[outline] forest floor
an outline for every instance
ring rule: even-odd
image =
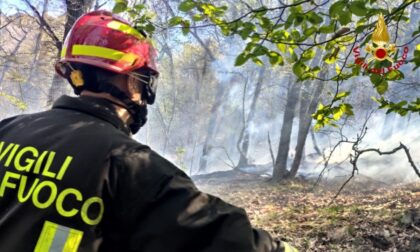
[[[343,179],[323,183],[314,187],[314,181],[300,179],[279,184],[270,183],[258,176],[235,172],[217,174],[213,176],[199,176],[194,179],[198,187],[205,192],[215,195],[230,203],[244,208],[247,212],[253,225],[268,231],[275,237],[289,242],[301,251],[354,251],[358,252],[375,251],[420,251],[420,183],[386,185],[380,182],[370,179],[355,177],[345,188],[332,204],[331,201],[343,183]]]

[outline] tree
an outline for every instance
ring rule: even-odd
[[[57,45],[57,59],[59,59],[61,54],[62,49],[63,41],[66,36],[77,19],[83,14],[87,12],[90,8],[92,6],[93,0],[65,0],[66,8],[66,15],[67,19],[64,26],[64,30],[63,39]],[[53,78],[48,97],[48,104],[50,104],[60,96],[67,93],[67,89],[68,85],[65,84],[63,78],[56,73]]]
[[[259,64],[261,63],[261,57],[267,57],[273,65],[283,65],[285,56],[292,63],[294,72],[300,81],[308,79],[319,79],[323,81],[334,81],[338,83],[335,95],[329,104],[318,110],[314,116],[318,127],[329,125],[342,117],[336,115],[352,115],[351,106],[343,103],[345,96],[339,95],[339,87],[344,80],[348,80],[360,74],[360,66],[356,64],[349,64],[348,59],[351,52],[345,47],[349,46],[353,49],[356,44],[364,44],[369,41],[376,24],[376,16],[382,12],[387,23],[394,22],[398,24],[404,20],[409,20],[406,10],[416,2],[415,0],[399,2],[391,9],[387,9],[375,0],[365,1],[347,1],[343,0],[335,1],[329,8],[327,13],[322,12],[321,8],[330,1],[319,3],[310,0],[296,1],[289,3],[281,3],[277,6],[266,6],[262,3],[257,7],[247,6],[248,10],[238,17],[228,21],[227,14],[228,7],[191,0],[184,0],[179,6],[180,10],[196,13],[196,18],[211,23],[219,28],[227,36],[238,35],[243,39],[249,41],[243,52],[238,55],[236,65],[240,66],[250,59]],[[386,108],[390,112],[395,112],[403,115],[412,112],[420,112],[420,99],[410,102],[403,100],[398,103],[389,101],[384,96],[388,88],[388,82],[400,78],[400,70],[394,70],[385,75],[379,76],[374,73],[366,72],[365,75],[369,76],[380,97],[376,100],[379,104],[379,108]],[[327,80],[319,77],[319,67],[310,68],[305,62],[313,57],[313,51],[314,46],[326,51],[325,62],[329,64],[338,63],[337,59],[343,59],[344,61],[336,75]],[[420,45],[416,50],[412,61],[416,66],[420,66]],[[420,36],[420,30],[413,33],[413,38],[400,46],[412,43]],[[329,24],[323,24],[324,16],[328,16],[331,20]],[[387,67],[387,62],[381,62],[375,66],[379,67]],[[319,40],[318,34],[327,34],[326,38]],[[187,23],[181,19],[178,24]],[[337,112],[343,109],[345,113]],[[273,46],[279,47],[276,51]]]
[[[240,136],[237,142],[237,147],[240,154],[240,158],[235,168],[243,167],[249,165],[248,154],[249,147],[250,141],[250,134],[249,129],[250,125],[254,119],[256,112],[256,106],[261,90],[263,83],[264,76],[266,71],[266,67],[261,67],[258,74],[258,77],[250,107],[247,118],[244,110],[244,120],[243,127],[241,131]],[[246,94],[246,90],[244,90],[244,97]]]
[[[287,162],[290,145],[292,129],[293,125],[293,120],[295,116],[296,107],[298,102],[301,90],[301,86],[294,84],[294,76],[289,76],[287,81],[288,85],[288,89],[285,109],[283,117],[283,121],[281,131],[278,152],[276,157],[275,162],[273,173],[273,180],[278,181],[283,179],[289,177],[289,173],[287,167]]]

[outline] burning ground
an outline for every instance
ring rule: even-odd
[[[350,182],[331,205],[332,199],[343,182],[341,179],[331,180],[315,187],[313,182],[309,181],[297,180],[279,184],[268,183],[258,176],[234,172],[229,173],[194,177],[197,185],[201,190],[219,197],[246,210],[254,226],[267,230],[276,237],[289,241],[301,251],[420,251],[420,182],[401,185],[389,185],[361,176],[357,177]]]

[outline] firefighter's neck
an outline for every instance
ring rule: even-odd
[[[99,93],[93,92],[86,90],[85,90],[81,92],[81,96],[86,96],[102,98],[109,100],[113,105],[118,116],[125,124],[129,125],[130,122],[131,124],[132,119],[130,114],[122,102],[107,93]]]

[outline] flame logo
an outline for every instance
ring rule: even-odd
[[[383,42],[388,43],[390,39],[389,36],[384,18],[382,14],[380,14],[380,15],[377,22],[376,27],[373,33],[372,37],[372,41],[377,42]]]
[[[371,73],[380,74],[385,74],[395,70],[398,70],[403,64],[407,63],[407,57],[409,50],[408,46],[404,46],[402,58],[398,59],[397,54],[396,45],[389,43],[390,38],[384,18],[382,14],[380,14],[377,21],[376,25],[371,38],[372,43],[368,43],[365,48],[365,50],[368,54],[366,60],[360,56],[359,46],[356,46],[353,51],[355,58],[355,64],[360,65],[364,69]],[[372,66],[369,64],[373,61],[380,64],[375,64]],[[385,60],[388,64],[382,64]],[[394,65],[394,58],[397,61]]]
[[[372,37],[373,44],[368,44],[365,50],[373,56],[366,61],[369,63],[374,60],[380,61],[384,61],[386,60],[393,63],[393,59],[390,57],[395,54],[396,50],[395,44],[389,44],[390,38],[388,33],[386,24],[384,18],[382,14],[380,14],[374,31]]]

